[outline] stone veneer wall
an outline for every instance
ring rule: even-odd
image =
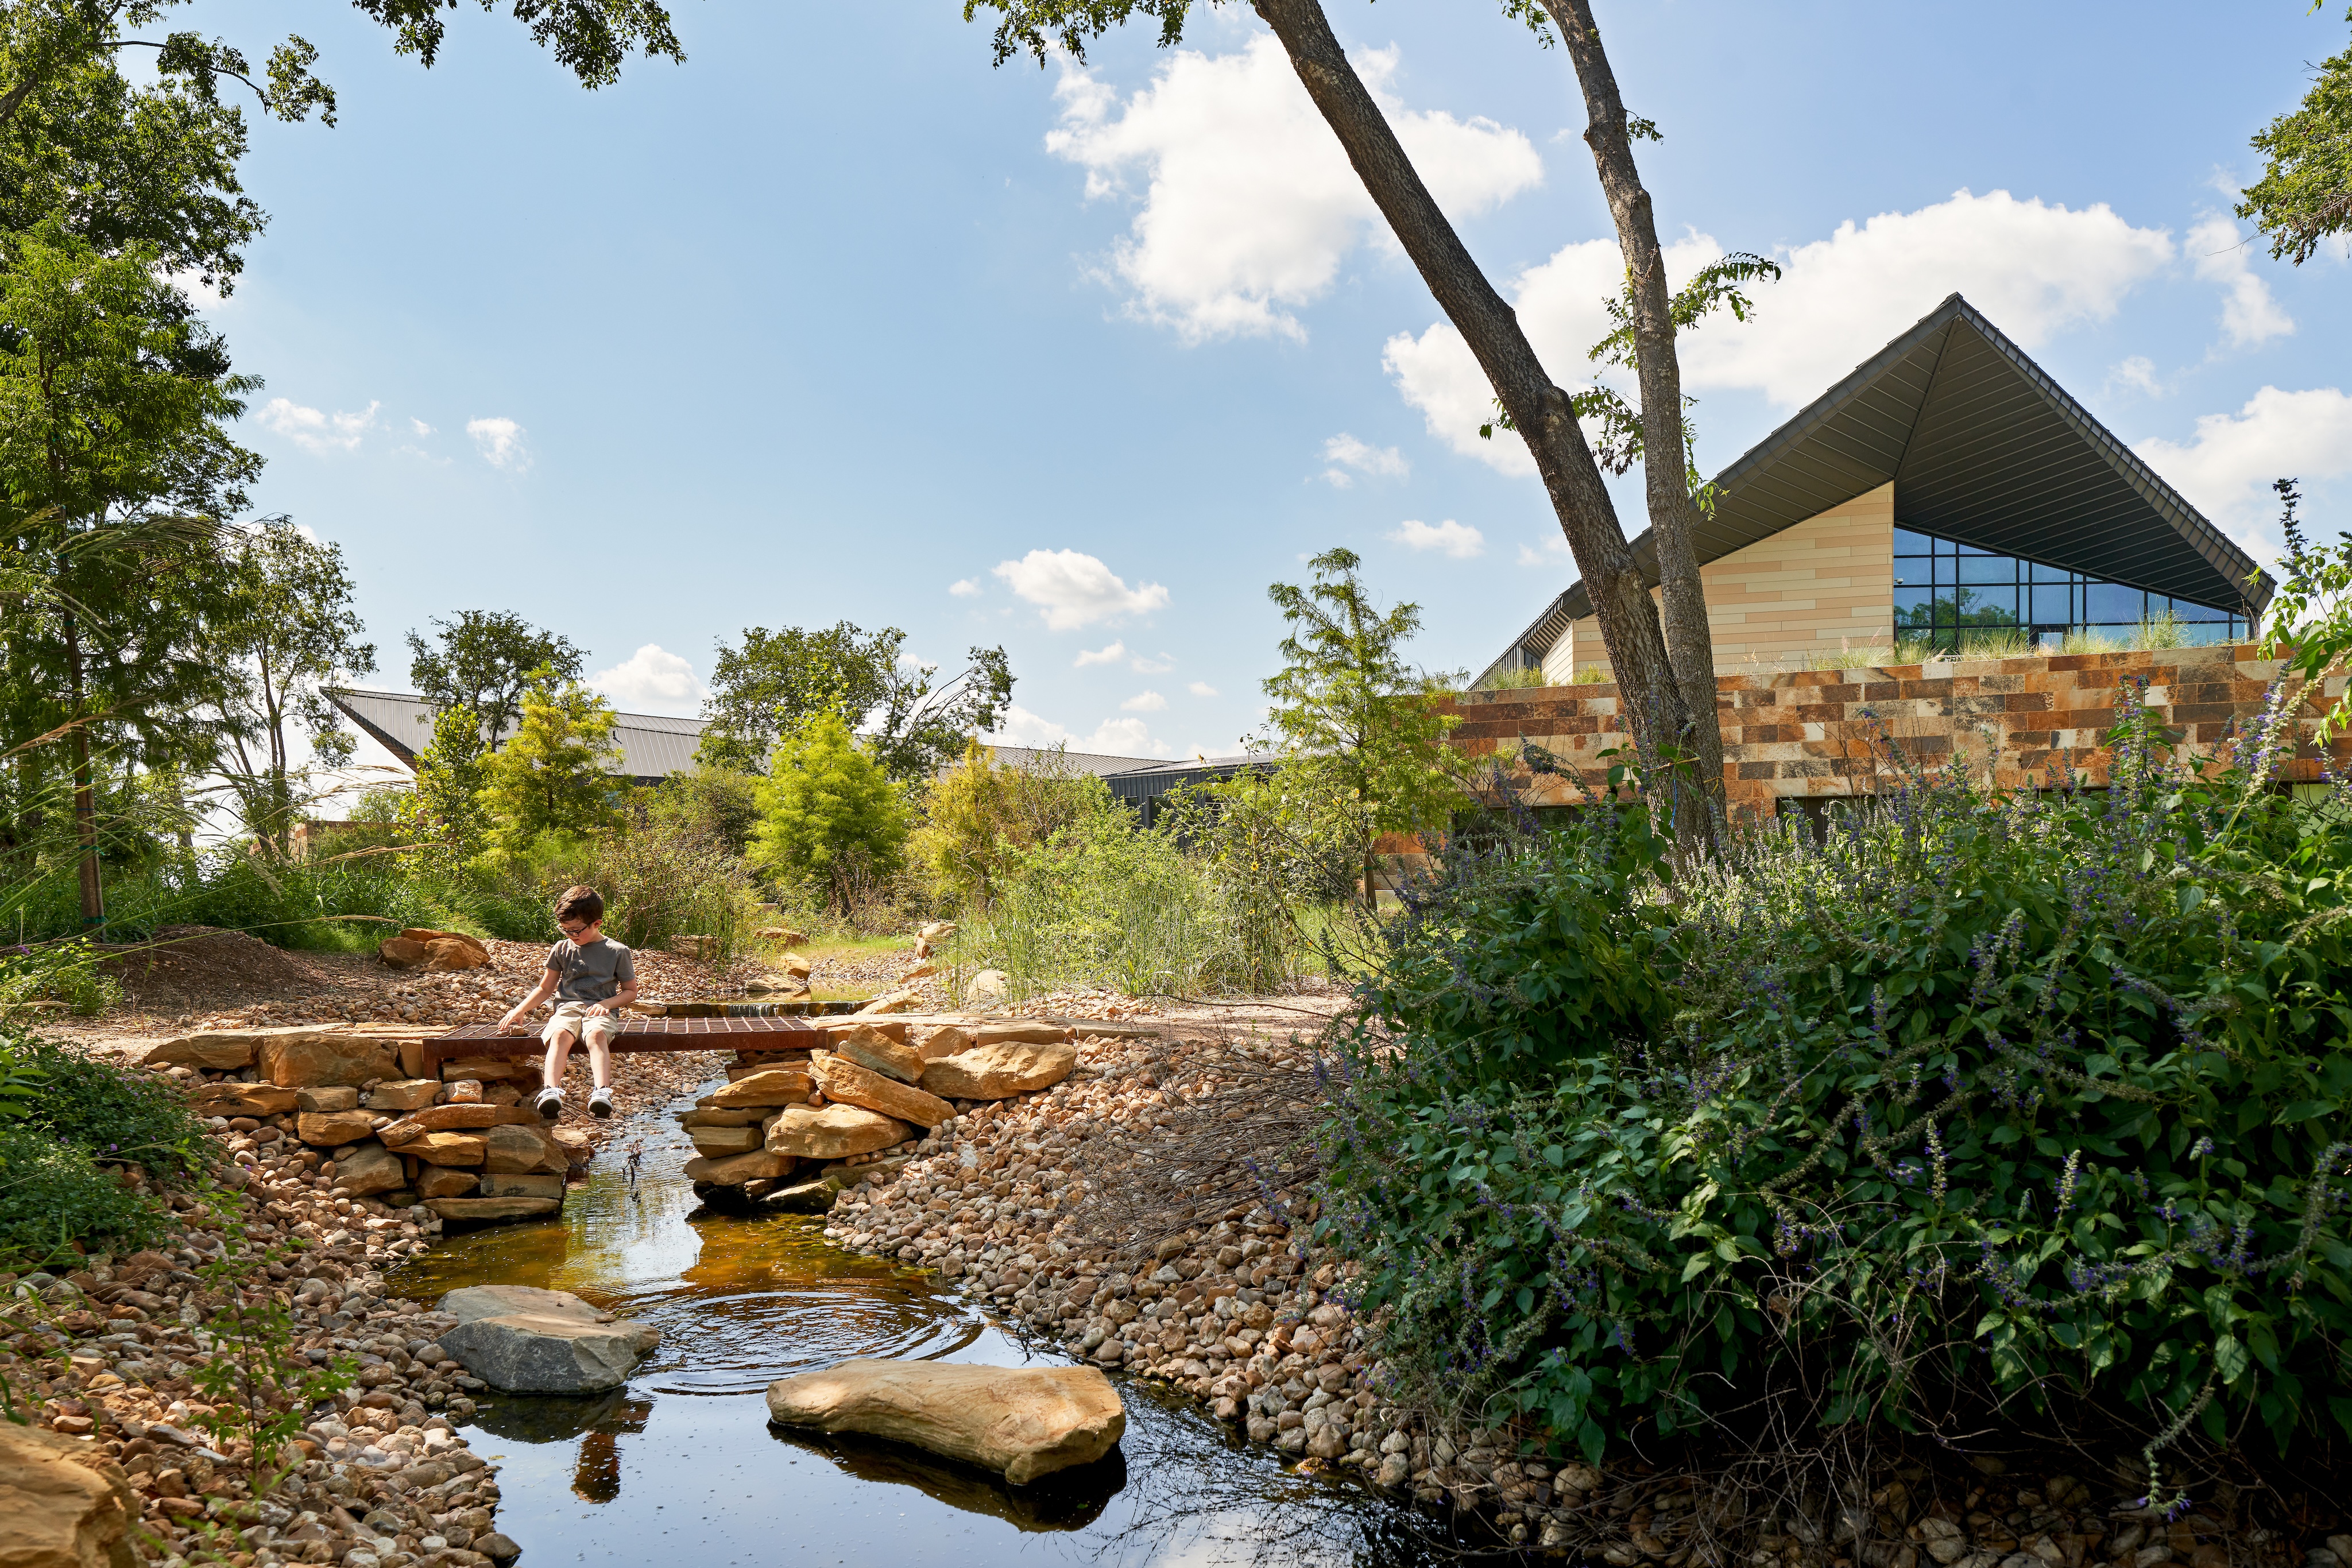
[[[1726,746],[1726,789],[1737,815],[1772,816],[1782,800],[1871,793],[1891,771],[1882,747],[1889,742],[1925,764],[1943,763],[1958,748],[1974,759],[1994,752],[1996,779],[2006,787],[2045,787],[2057,775],[2082,774],[2103,786],[2112,757],[2099,743],[2134,686],[2191,746],[2206,755],[2257,718],[2278,664],[2257,658],[2252,645],[2079,655],[2044,655],[1865,669],[1717,674],[1718,714]],[[1463,721],[1451,742],[1466,756],[1517,758],[1522,740],[1542,746],[1595,786],[1608,768],[1595,755],[1625,739],[1619,687],[1597,684],[1465,694],[1451,700]],[[1583,799],[1575,782],[1515,768],[1535,805],[1573,804]],[[2325,705],[2346,690],[2339,674],[2296,699],[2305,736]],[[2321,758],[2306,743],[2284,770],[2288,781],[2311,783],[2321,779]],[[2337,772],[2352,767],[2352,737],[2339,737],[2330,747]]]

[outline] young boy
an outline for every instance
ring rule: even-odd
[[[548,1047],[543,1064],[543,1086],[532,1103],[544,1120],[553,1122],[562,1115],[563,1101],[560,1087],[575,1039],[586,1039],[593,1086],[588,1107],[597,1118],[610,1117],[613,1108],[610,1041],[619,1028],[618,1009],[635,1001],[638,992],[631,949],[603,936],[604,902],[595,889],[575,884],[556,900],[555,919],[563,938],[552,947],[538,988],[502,1019],[501,1032],[520,1032],[518,1020],[553,995],[559,1001],[541,1033]]]

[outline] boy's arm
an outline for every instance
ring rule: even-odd
[[[499,1027],[502,1032],[512,1032],[518,1019],[523,1015],[530,1011],[552,995],[558,982],[556,972],[551,969],[543,971],[540,983],[533,992],[520,1002],[502,1018]]]

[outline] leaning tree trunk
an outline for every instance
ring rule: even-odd
[[[1626,110],[1587,0],[1542,0],[1562,36],[1580,79],[1590,121],[1585,133],[1614,223],[1632,287],[1636,364],[1642,409],[1646,502],[1658,553],[1664,620],[1672,665],[1691,719],[1690,746],[1712,812],[1721,811],[1724,794],[1723,758],[1710,630],[1695,538],[1698,517],[1686,476],[1683,399],[1669,285],[1649,193],[1642,183],[1631,148]]]
[[[1337,135],[1360,178],[1451,322],[1460,330],[1530,451],[1592,602],[1636,744],[1647,753],[1664,742],[1687,746],[1692,715],[1668,660],[1655,605],[1644,586],[1602,478],[1565,392],[1553,383],[1506,302],[1485,277],[1434,201],[1334,36],[1318,0],[1255,0],[1255,9],[1278,37],[1315,105]]]

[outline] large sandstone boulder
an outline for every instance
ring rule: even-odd
[[[754,1124],[733,1127],[699,1127],[689,1130],[689,1135],[698,1154],[704,1156],[718,1157],[745,1153],[763,1145],[763,1129]]]
[[[428,1132],[476,1130],[511,1124],[531,1124],[542,1121],[536,1111],[524,1106],[503,1106],[477,1103],[426,1107],[387,1124],[377,1134],[386,1144],[402,1145]]]
[[[436,972],[464,970],[485,967],[490,959],[485,945],[464,934],[424,928],[409,928],[379,945],[379,957],[389,967],[403,969],[421,969]]]
[[[415,1111],[433,1106],[443,1086],[439,1081],[432,1079],[412,1079],[382,1083],[366,1094],[365,1103],[369,1108],[380,1112],[395,1113]]]
[[[217,1071],[235,1071],[253,1065],[258,1043],[252,1031],[209,1031],[172,1038],[150,1049],[142,1057],[142,1064],[151,1067],[187,1066]]]
[[[468,1169],[426,1166],[422,1171],[417,1182],[417,1191],[426,1199],[463,1197],[475,1192],[479,1178]]]
[[[264,1084],[221,1082],[208,1082],[191,1095],[191,1107],[200,1116],[266,1116],[280,1114],[295,1110],[297,1091]]]
[[[1124,1431],[1124,1409],[1114,1387],[1099,1370],[1085,1367],[1006,1369],[920,1361],[851,1360],[824,1371],[772,1383],[766,1396],[771,1420],[780,1425],[868,1435],[905,1442],[1001,1473],[1014,1485],[1100,1458],[1118,1443]]]
[[[349,1155],[337,1159],[333,1187],[337,1195],[350,1197],[369,1196],[397,1189],[405,1185],[404,1166],[398,1155],[376,1142],[362,1143]]]
[[[300,1112],[297,1119],[297,1133],[302,1142],[317,1146],[332,1147],[370,1138],[376,1115],[371,1112],[353,1110],[331,1113]]]
[[[1068,1076],[1076,1063],[1076,1047],[1066,1042],[977,1044],[959,1053],[929,1062],[920,1081],[922,1089],[946,1099],[998,1100],[1046,1088]]]
[[[279,1087],[300,1088],[325,1085],[362,1085],[373,1081],[402,1078],[394,1044],[353,1035],[314,1030],[269,1031],[261,1040],[256,1057],[262,1078]]]
[[[340,1113],[356,1110],[360,1103],[360,1090],[351,1086],[320,1086],[294,1091],[298,1110],[308,1113]]]
[[[137,1568],[140,1561],[130,1536],[141,1515],[141,1504],[120,1468],[94,1445],[41,1429],[0,1421],[0,1563],[10,1568]]]
[[[835,1040],[833,1049],[836,1054],[865,1068],[910,1084],[919,1080],[924,1060],[922,1053],[911,1045],[892,1039],[871,1027],[862,1027]]]
[[[439,1303],[441,1311],[459,1317],[458,1326],[441,1334],[439,1343],[474,1375],[501,1392],[523,1394],[587,1394],[619,1387],[640,1359],[658,1343],[659,1331],[648,1323],[619,1319],[569,1293],[520,1286],[478,1286],[449,1291]],[[519,1205],[551,1199],[437,1199],[436,1212],[457,1206]]]
[[[968,1048],[973,1043],[971,1036],[964,1028],[955,1025],[945,1025],[934,1030],[919,1043],[919,1053],[925,1063],[957,1053]]]
[[[450,936],[438,939],[425,945],[426,957],[423,967],[428,972],[464,971],[484,967],[488,963],[488,956],[481,946],[468,938]]]
[[[446,1219],[467,1221],[502,1220],[546,1216],[559,1211],[562,1199],[530,1197],[426,1198],[425,1207]]]
[[[914,1129],[905,1122],[850,1104],[832,1104],[817,1110],[800,1105],[786,1108],[768,1129],[764,1146],[769,1153],[807,1159],[837,1159],[889,1146],[912,1135]]]
[[[489,1127],[481,1134],[485,1147],[484,1168],[493,1173],[518,1173],[534,1171],[563,1172],[570,1161],[540,1125],[507,1124]]]
[[[859,1065],[843,1056],[823,1055],[812,1059],[813,1074],[829,1099],[929,1129],[955,1114],[952,1104],[921,1089]]]
[[[520,1174],[487,1173],[478,1178],[478,1195],[484,1198],[520,1197],[559,1199],[563,1196],[564,1179],[563,1176],[540,1173]]]
[[[429,956],[426,945],[401,936],[394,936],[379,943],[378,958],[389,967],[404,970],[421,968]]]
[[[436,1166],[474,1167],[483,1165],[486,1149],[483,1137],[473,1134],[455,1132],[431,1132],[404,1142],[399,1146],[399,1153]]]
[[[808,1099],[813,1084],[808,1073],[770,1068],[736,1080],[698,1103],[711,1109],[731,1109],[773,1107],[802,1104]]]
[[[739,1186],[753,1180],[772,1180],[789,1174],[797,1163],[793,1157],[756,1148],[750,1152],[733,1155],[698,1157],[687,1162],[683,1171],[689,1180],[724,1186]]]

